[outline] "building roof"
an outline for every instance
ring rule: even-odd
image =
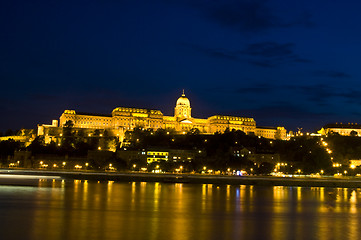
[[[179,97],[176,103],[177,106],[180,105],[190,106],[190,102],[188,98],[186,96],[185,98],[184,89],[183,92],[181,96],[182,97]]]
[[[160,110],[152,109],[139,108],[127,107],[118,107],[114,109],[113,112],[117,111],[122,112],[128,112],[145,113],[158,114],[162,114]]]
[[[112,117],[112,116],[111,114],[107,114],[93,113],[81,112],[77,112],[77,115],[81,115],[94,116],[110,117]]]
[[[257,129],[266,129],[277,130],[277,127],[261,126],[257,126]]]
[[[361,129],[361,125],[360,125],[356,123],[350,123],[346,124],[338,123],[329,123],[331,124],[327,124],[323,127],[324,129],[333,128],[350,129]]]

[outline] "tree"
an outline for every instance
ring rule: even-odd
[[[69,120],[64,124],[63,129],[62,146],[62,150],[67,153],[69,153],[74,150],[75,138],[75,136],[73,130],[74,123],[70,120]]]
[[[14,155],[14,151],[20,149],[20,143],[19,141],[15,141],[12,139],[11,139],[4,141],[0,141],[0,156],[1,162],[2,164],[6,164],[8,163],[7,160],[8,156],[12,156]]]
[[[199,135],[200,134],[200,130],[197,128],[193,128],[191,129],[186,133],[189,135]]]
[[[269,174],[273,171],[274,167],[271,163],[265,162],[264,162],[260,164],[259,168],[256,169],[257,174]]]
[[[14,135],[14,131],[10,129],[8,129],[7,131],[6,129],[5,136],[10,136]]]
[[[350,133],[350,136],[354,136],[352,137],[358,136],[358,133],[354,130],[353,129]]]
[[[34,154],[44,153],[42,152],[44,152],[44,148],[45,144],[44,141],[44,137],[42,136],[37,136],[27,148],[27,150],[31,151],[33,155]]]

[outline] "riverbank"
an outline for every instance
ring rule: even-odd
[[[330,177],[285,177],[263,176],[235,176],[213,175],[189,174],[163,174],[145,173],[127,172],[123,173],[107,172],[91,172],[69,171],[55,171],[33,170],[22,170],[2,169],[0,172],[0,185],[28,185],[26,184],[34,185],[40,180],[77,180],[100,181],[136,182],[151,182],[174,183],[204,184],[229,185],[244,185],[267,186],[290,186],[313,187],[332,187],[355,188],[361,188],[361,178],[357,177],[344,177],[340,178]]]

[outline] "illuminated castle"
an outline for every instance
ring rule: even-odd
[[[74,129],[82,129],[90,133],[93,129],[98,129],[102,131],[106,130],[114,136],[118,136],[122,141],[125,131],[132,130],[137,127],[156,130],[160,128],[167,129],[172,129],[180,134],[184,134],[192,129],[198,129],[201,134],[213,134],[217,132],[223,132],[227,129],[232,130],[240,130],[246,133],[271,139],[286,139],[286,129],[283,127],[256,127],[256,123],[254,119],[245,117],[217,115],[205,119],[195,118],[191,116],[191,107],[189,99],[185,96],[184,91],[178,99],[174,111],[174,116],[164,116],[160,110],[123,107],[118,107],[114,109],[110,115],[81,113],[74,110],[65,110],[58,121],[53,119],[53,125],[38,125],[38,135],[45,135],[45,142],[54,141],[61,133],[62,129],[67,121],[72,121]]]

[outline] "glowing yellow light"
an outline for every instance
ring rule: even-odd
[[[87,168],[89,164],[87,163],[85,163],[85,165]]]
[[[350,164],[350,168],[355,169],[356,167],[356,166],[352,164],[351,166]]]
[[[79,165],[75,165],[74,168],[77,169],[81,169],[83,167]]]
[[[62,162],[62,165],[65,166],[66,164],[66,162]]]
[[[133,164],[133,168],[136,168],[136,164]]]

